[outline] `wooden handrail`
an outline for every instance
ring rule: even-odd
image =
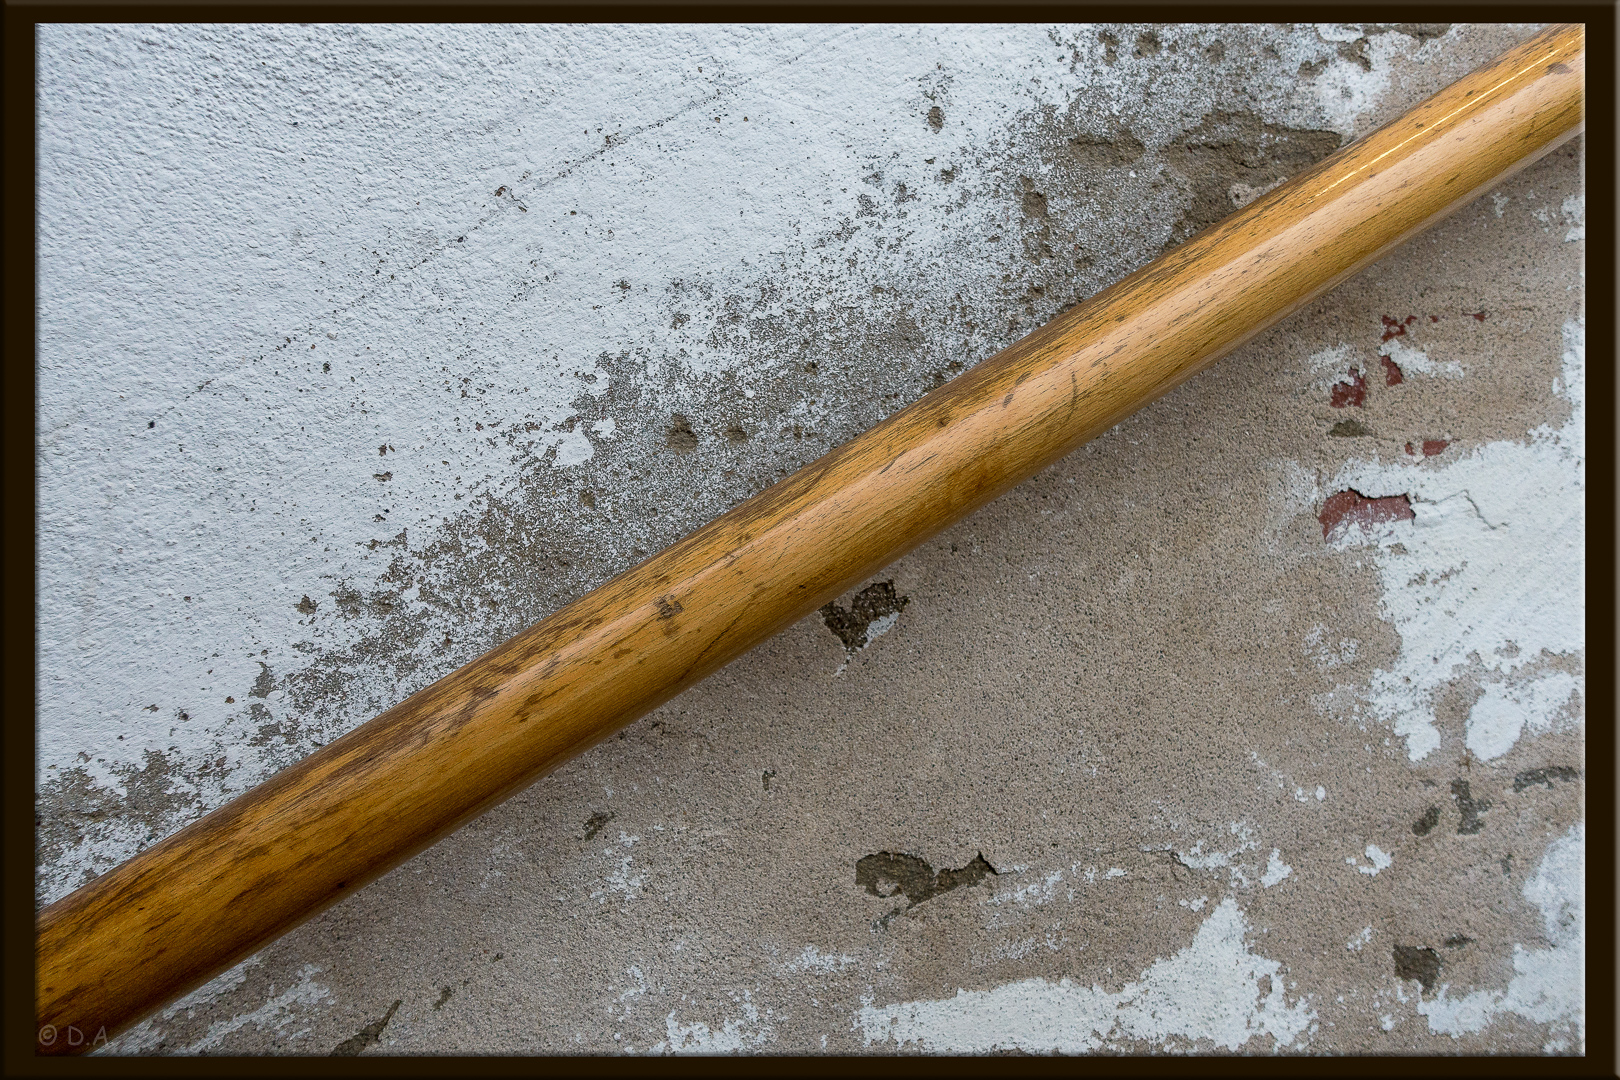
[[[1023,481],[1584,128],[1584,29],[1558,25],[1515,48],[808,466],[243,795],[49,906],[37,917],[36,980],[39,1053],[79,1053],[209,979],[843,592],[939,530]]]

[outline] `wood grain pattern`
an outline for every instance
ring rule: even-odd
[[[1462,80],[783,481],[254,789],[45,909],[37,919],[37,1024],[111,1035],[210,978],[864,579],[929,536],[1050,464],[1583,128],[1584,31],[1555,26]],[[61,1038],[40,1053],[82,1051]]]

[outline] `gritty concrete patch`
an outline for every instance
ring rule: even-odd
[[[109,1054],[731,1052],[1581,1053],[1584,1046],[1584,191],[1581,142],[1557,152],[1127,421],[597,748],[131,1031]],[[851,437],[1536,29],[1505,24],[944,27],[56,26],[41,29],[37,902],[54,900]]]

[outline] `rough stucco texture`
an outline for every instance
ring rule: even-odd
[[[112,1053],[912,1052],[1580,1053],[1584,1045],[1583,144],[1573,142],[843,598],[105,1048]],[[859,432],[1535,30],[1534,26],[1396,26],[642,27],[42,27],[39,54],[38,902],[57,898]]]

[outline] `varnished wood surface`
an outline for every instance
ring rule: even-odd
[[[213,976],[841,593],[947,525],[1034,474],[1582,129],[1585,37],[1581,27],[1555,27],[1504,55],[795,474],[266,782],[41,911],[37,921],[37,1023],[87,1034],[76,1048],[63,1037],[39,1052],[80,1052],[104,1029],[109,1037]]]

